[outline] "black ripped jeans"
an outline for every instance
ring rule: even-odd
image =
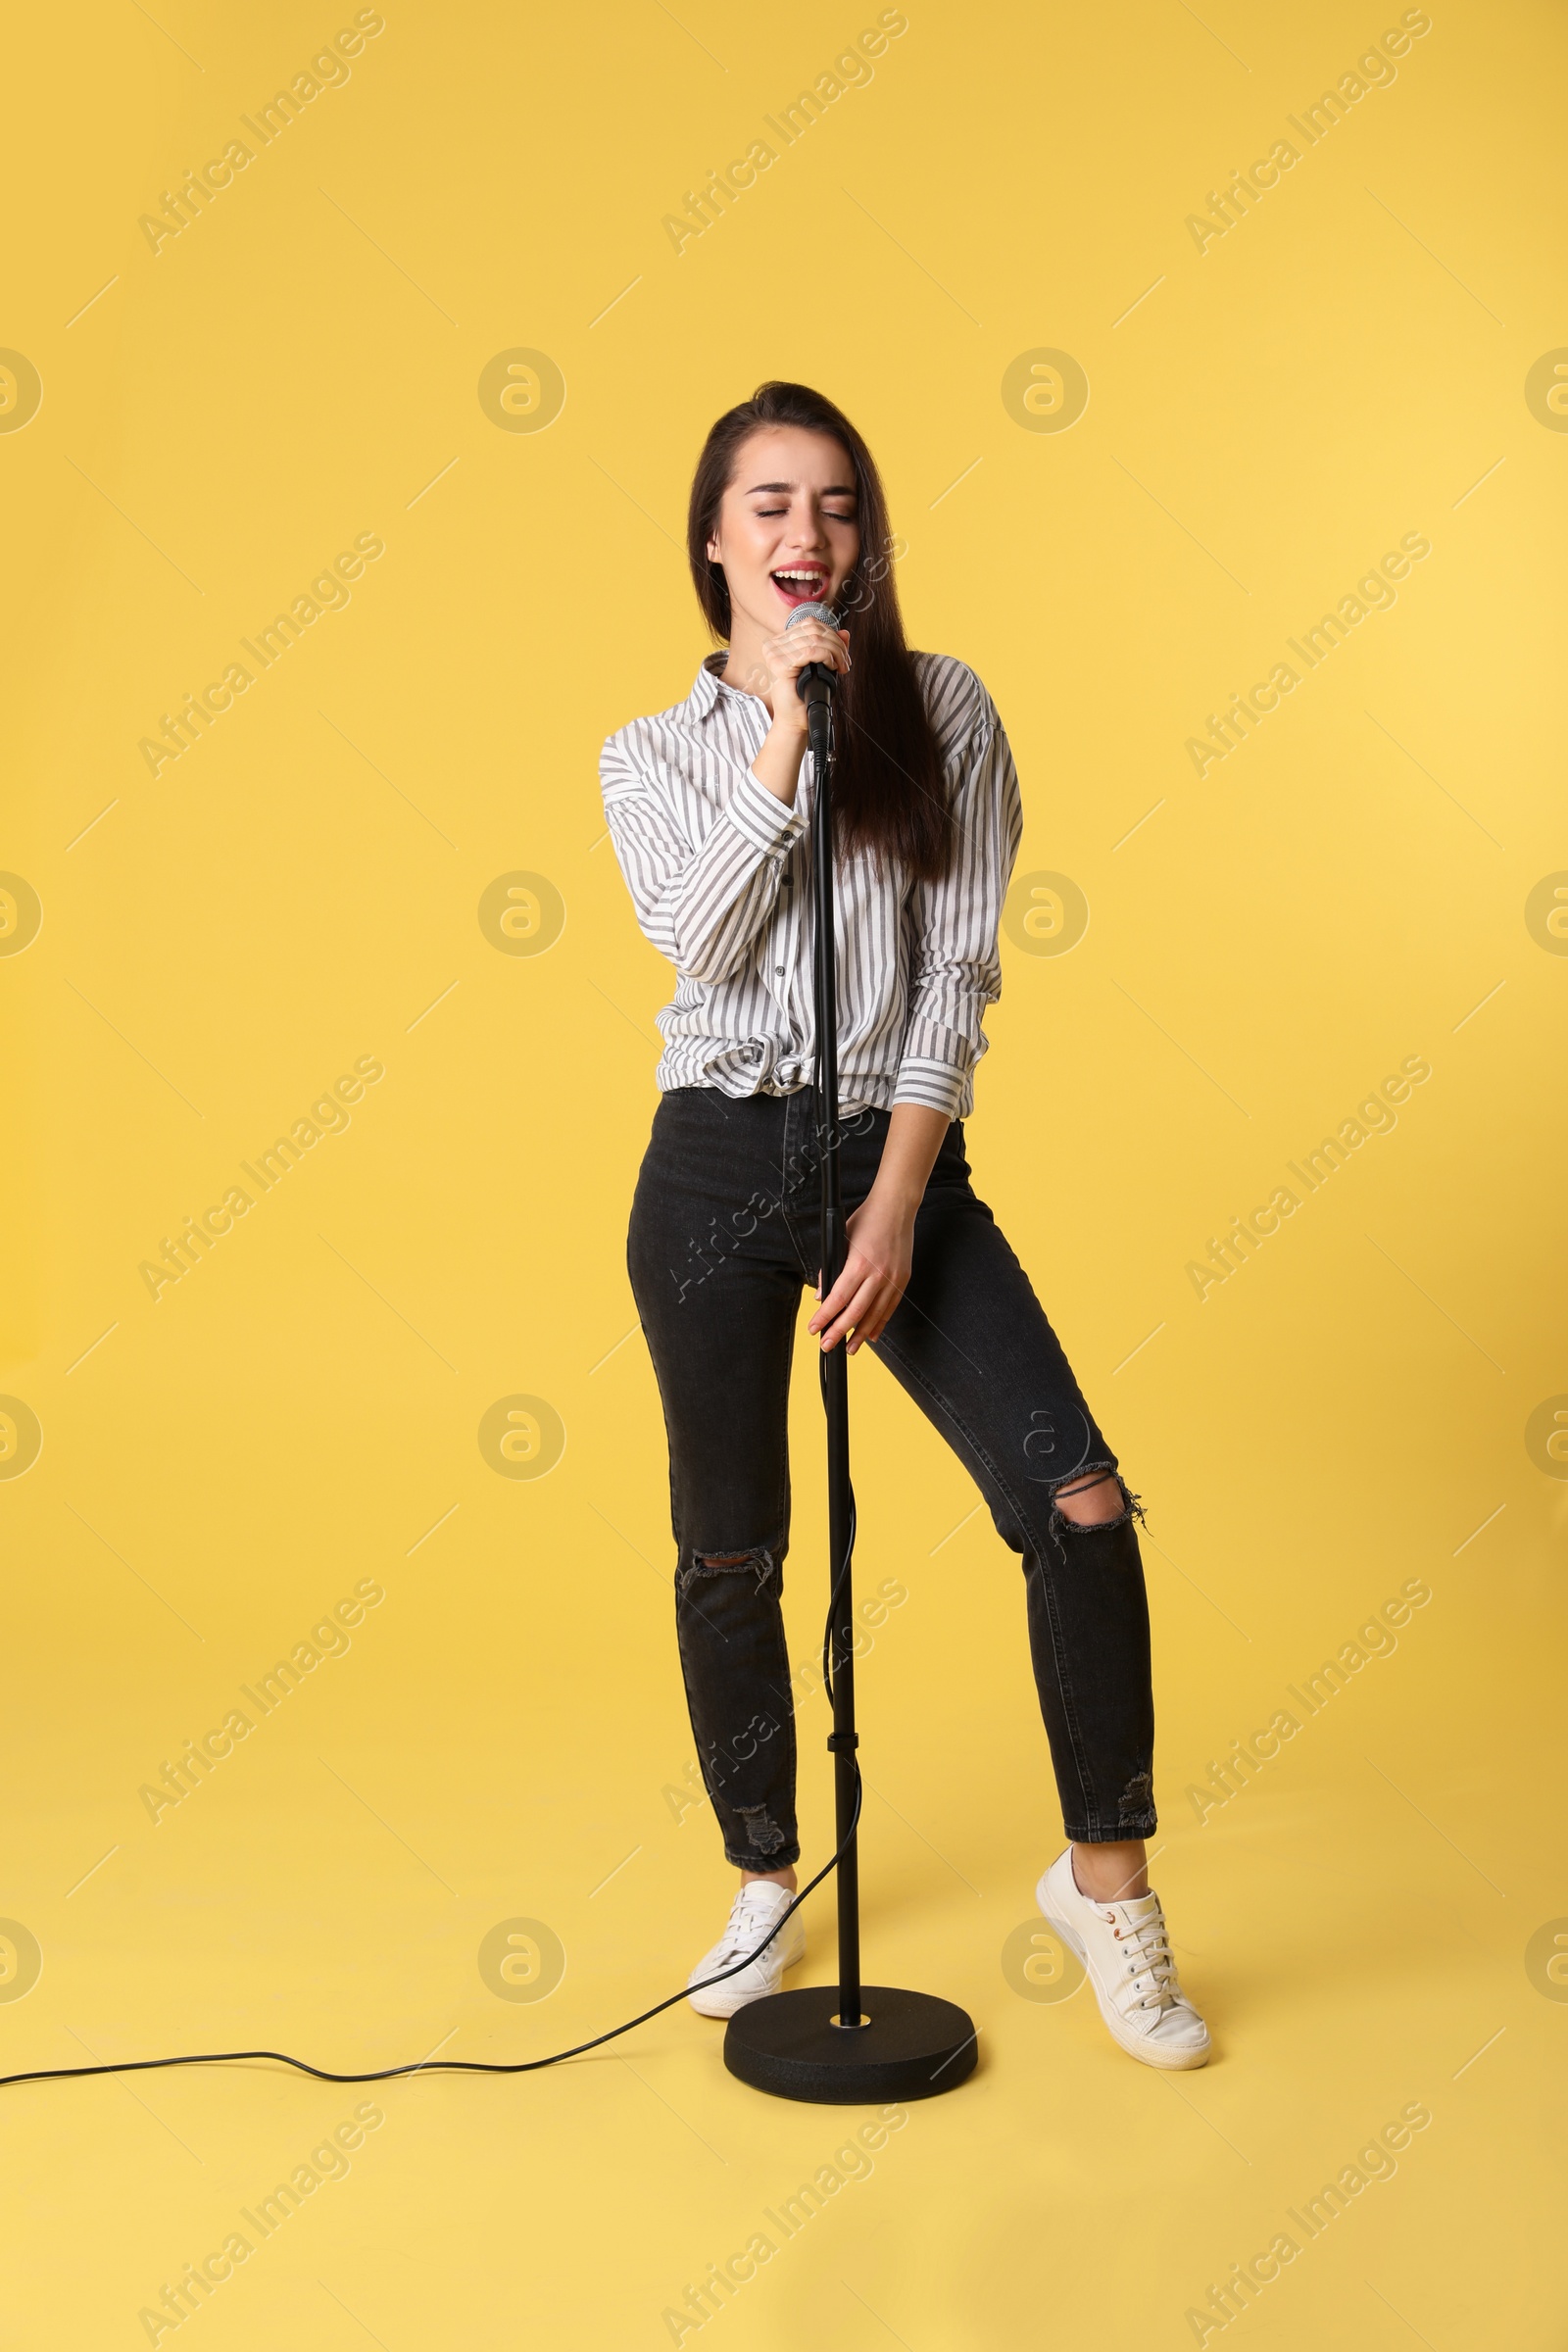
[[[661,1388],[669,1446],[678,1647],[704,1780],[732,1864],[779,1869],[798,1860],[795,1718],[780,1600],[789,1531],[788,1389],[802,1285],[815,1286],[820,1141],[812,1092],[733,1100],[711,1088],[668,1092],[657,1111],[632,1208],[627,1254],[632,1287]],[[945,1138],[914,1223],[911,1282],[874,1351],[970,1470],[1005,1544],[1022,1558],[1032,1660],[1068,1838],[1086,1843],[1145,1838],[1154,1830],[1150,1629],[1134,1499],[1120,1480],[1122,1514],[1102,1526],[1076,1527],[1054,1504],[1055,1490],[1115,1463],[1020,1263],[970,1185],[960,1123]],[[847,1211],[865,1199],[877,1171],[890,1114],[867,1108],[841,1121],[842,1187]]]

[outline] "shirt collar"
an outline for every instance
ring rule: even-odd
[[[745,703],[753,703],[758,699],[737,688],[726,686],[723,676],[723,670],[728,659],[727,651],[721,648],[706,657],[700,666],[688,702],[688,707],[699,721],[706,720],[722,696]]]

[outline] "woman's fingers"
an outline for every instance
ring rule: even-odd
[[[824,624],[812,621],[803,623],[768,642],[764,650],[770,666],[776,674],[793,675],[809,662],[820,662],[845,672],[851,663],[845,634],[830,629]]]
[[[861,1345],[879,1340],[903,1294],[904,1280],[888,1270],[854,1258],[810,1320],[809,1329],[818,1336],[824,1351],[854,1334],[849,1352],[858,1352]]]
[[[830,1333],[847,1319],[854,1323],[855,1309],[868,1286],[869,1269],[862,1262],[852,1259],[808,1322],[808,1329],[826,1345]]]
[[[828,1295],[820,1303],[809,1321],[808,1329],[814,1334],[823,1330],[860,1289],[870,1271],[867,1261],[857,1253],[852,1252],[843,1270]]]
[[[855,1354],[864,1345],[877,1343],[882,1337],[902,1296],[902,1290],[892,1287],[879,1297],[871,1312],[856,1324],[848,1343],[848,1353]]]
[[[848,1340],[848,1353],[855,1354],[864,1345],[876,1343],[881,1339],[902,1298],[904,1285],[891,1280],[880,1292],[869,1312],[856,1321],[852,1337]]]
[[[829,1350],[852,1331],[858,1332],[863,1321],[874,1313],[882,1290],[879,1282],[868,1280],[859,1286],[843,1309],[821,1332],[820,1346],[824,1351]]]
[[[860,1345],[878,1340],[898,1305],[908,1279],[907,1267],[897,1268],[856,1250],[852,1244],[846,1263],[838,1279],[808,1320],[808,1330],[819,1339],[821,1347],[827,1350],[854,1332],[850,1352],[858,1352]]]

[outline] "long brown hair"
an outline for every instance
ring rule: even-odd
[[[849,628],[855,662],[837,688],[834,778],[838,840],[845,850],[867,849],[883,862],[891,856],[915,878],[939,880],[953,861],[955,825],[944,790],[939,749],[905,636],[893,572],[893,544],[885,495],[875,463],[862,437],[834,404],[808,386],[772,380],[717,419],[707,437],[693,479],[688,515],[688,555],[698,599],[715,640],[728,642],[733,618],[723,567],[706,554],[742,446],[759,428],[797,427],[830,437],[842,447],[854,469],[861,552],[836,603],[841,623]]]

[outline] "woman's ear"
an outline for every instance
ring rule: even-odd
[[[718,544],[715,538],[710,537],[708,542],[706,552],[710,563],[719,563],[719,551]]]

